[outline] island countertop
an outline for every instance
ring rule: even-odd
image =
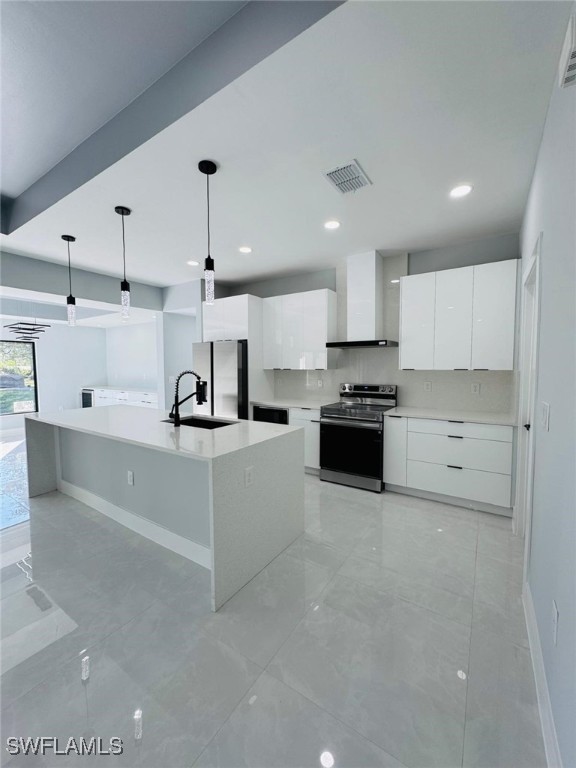
[[[232,424],[214,429],[207,429],[185,426],[175,428],[173,424],[164,422],[170,414],[166,410],[120,405],[112,405],[47,413],[26,415],[26,419],[80,432],[196,459],[209,460],[249,447],[300,428],[268,423],[236,420]]]

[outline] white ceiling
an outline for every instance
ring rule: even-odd
[[[2,0],[1,50],[2,80],[1,98],[3,159],[2,168],[2,193],[17,196],[158,79],[242,7],[245,2],[199,2],[164,0],[108,0],[104,2],[79,2],[35,0]]]
[[[121,268],[120,220],[113,210],[118,203],[133,207],[133,215],[126,221],[128,278],[159,285],[175,284],[201,276],[201,267],[186,266],[188,258],[203,262],[206,251],[205,179],[195,168],[202,157],[214,159],[222,166],[212,181],[212,251],[219,281],[241,281],[331,266],[346,255],[372,249],[414,251],[519,229],[571,4],[558,2],[348,2],[206,102],[91,181],[1,241],[6,249],[64,263],[66,254],[59,236],[65,231],[77,235],[72,265],[119,276]],[[321,173],[356,157],[374,185],[342,197]],[[471,196],[454,202],[447,192],[460,181],[474,184]],[[341,229],[329,233],[321,226],[329,217],[341,220]],[[251,245],[252,255],[237,253],[240,245]]]

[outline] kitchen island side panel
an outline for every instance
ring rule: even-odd
[[[61,472],[62,479],[107,501],[167,529],[172,532],[206,547],[210,546],[209,475],[209,462],[167,453],[67,429],[59,429]],[[128,471],[134,472],[134,485],[128,485]]]
[[[212,465],[213,510],[212,517],[212,589],[213,611],[219,608],[299,536],[304,532],[304,429],[298,429],[246,448],[214,459]]]

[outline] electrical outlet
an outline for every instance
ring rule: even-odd
[[[555,600],[552,601],[553,613],[552,619],[553,623],[552,625],[553,637],[553,642],[554,646],[557,646],[558,625],[559,621],[559,612]]]
[[[128,469],[127,474],[127,481],[129,486],[133,486],[134,484],[134,472]]]
[[[254,466],[249,467],[245,468],[244,477],[244,483],[246,488],[253,485],[254,479]]]
[[[550,413],[550,404],[543,401],[541,405],[541,426],[545,431],[549,431]]]
[[[432,390],[432,382],[428,381],[425,381],[424,384],[424,391],[429,392],[433,391]]]
[[[471,384],[471,393],[474,394],[479,395],[480,393],[480,383],[476,382],[475,382]]]
[[[323,381],[322,379],[318,379],[317,382],[317,386],[318,388],[322,388],[323,386]]]
[[[89,678],[90,674],[90,660],[88,654],[81,659],[81,680],[86,682]]]

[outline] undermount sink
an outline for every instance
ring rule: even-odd
[[[186,417],[181,417],[180,422],[180,426],[188,426],[205,429],[214,429],[230,425],[234,423],[225,421],[196,416],[188,416]],[[173,419],[168,419],[163,422],[173,424]]]

